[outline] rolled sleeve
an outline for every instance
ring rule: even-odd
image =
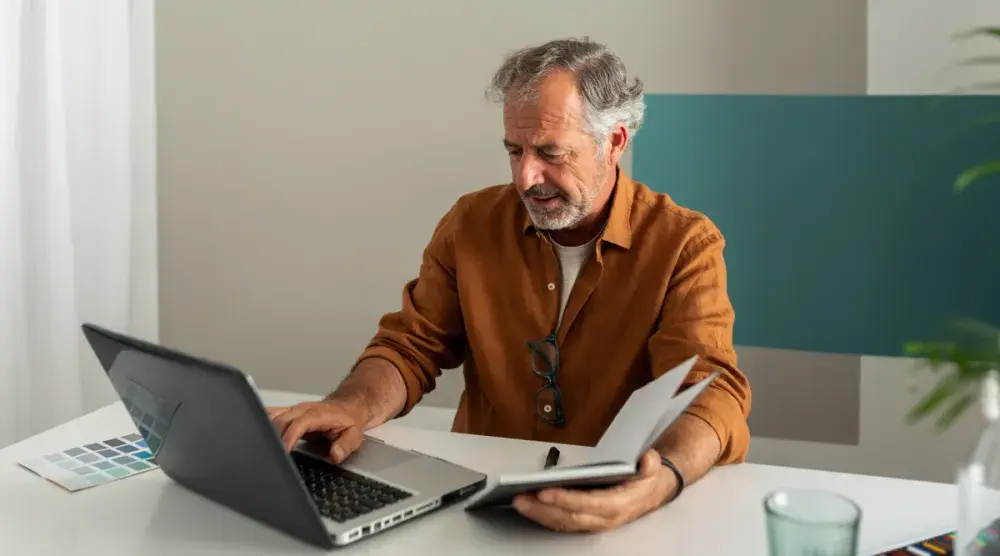
[[[722,448],[718,464],[739,463],[745,461],[749,447],[750,439],[746,410],[750,403],[748,388],[744,398],[718,383],[724,377],[720,377],[695,400],[685,413],[701,419],[713,428],[720,441]]]
[[[738,368],[733,338],[734,311],[727,292],[727,278],[723,252],[725,241],[716,227],[708,222],[705,230],[685,247],[670,278],[658,328],[649,341],[649,350],[654,377],[668,371],[693,355],[698,355],[698,360],[681,389],[694,384],[718,369],[722,373],[689,407],[686,413],[704,420],[717,434],[722,448],[718,465],[745,461],[751,439],[747,419],[751,405],[751,390],[747,378]]]
[[[464,362],[465,346],[464,324],[456,284],[454,243],[459,207],[457,202],[438,224],[424,252],[418,277],[404,285],[400,310],[385,314],[379,321],[378,331],[358,359],[357,363],[370,358],[381,358],[395,366],[402,376],[407,392],[405,405],[397,417],[405,415],[428,393],[433,390],[442,369],[454,369]]]

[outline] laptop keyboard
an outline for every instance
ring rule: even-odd
[[[411,494],[391,486],[302,454],[292,452],[293,459],[308,490],[322,515],[337,522],[344,522],[410,497]]]

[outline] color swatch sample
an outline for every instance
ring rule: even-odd
[[[120,479],[157,468],[153,455],[143,438],[137,433],[122,436],[69,448],[62,451],[19,462],[22,466],[70,491],[77,491]]]
[[[951,547],[952,538],[940,538],[910,545],[877,555],[878,556],[952,556],[954,552]]]
[[[955,554],[955,550],[954,546],[956,538],[956,534],[953,532],[944,534],[904,546],[885,552],[880,553],[874,556],[951,556]],[[988,551],[982,554],[990,554]],[[980,543],[980,547],[985,546]]]

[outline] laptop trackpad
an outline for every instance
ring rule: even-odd
[[[344,463],[365,471],[377,473],[399,465],[416,458],[416,454],[387,445],[379,441],[366,438],[359,449],[350,455]]]

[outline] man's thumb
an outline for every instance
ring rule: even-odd
[[[363,437],[360,428],[355,426],[351,426],[341,432],[333,442],[331,447],[330,456],[334,463],[340,463],[360,447]]]
[[[645,476],[650,476],[656,473],[662,466],[662,465],[659,453],[654,450],[650,450],[645,453],[640,461],[640,475]]]

